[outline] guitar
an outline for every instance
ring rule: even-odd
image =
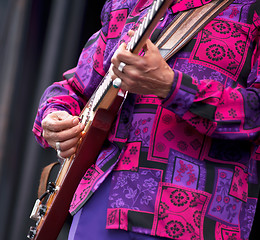
[[[66,219],[71,202],[75,191],[86,171],[90,167],[94,164],[118,111],[124,100],[126,93],[122,93],[118,88],[113,87],[111,76],[107,73],[95,91],[82,111],[80,115],[81,120],[85,125],[83,137],[79,141],[76,153],[69,158],[65,159],[62,164],[55,182],[48,185],[48,189],[46,193],[38,199],[36,201],[31,214],[31,218],[36,221],[36,225],[30,228],[27,238],[35,240],[56,240]],[[160,19],[164,14],[172,2],[172,0],[154,0],[148,13],[130,41],[127,46],[128,50],[136,54],[140,52],[144,44]]]

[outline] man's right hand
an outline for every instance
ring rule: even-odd
[[[79,118],[71,115],[65,111],[56,111],[49,114],[42,120],[43,136],[50,146],[56,149],[56,143],[59,142],[60,152],[60,157],[66,158],[69,157],[75,153],[78,141],[82,136],[82,132],[84,129],[85,125],[79,121]]]

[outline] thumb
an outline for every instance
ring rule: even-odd
[[[143,47],[143,51],[144,50],[146,55],[155,51],[158,51],[158,48],[152,43],[150,39],[147,39]]]

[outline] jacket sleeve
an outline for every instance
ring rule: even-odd
[[[227,86],[216,80],[210,79],[197,79],[178,70],[174,70],[175,74],[174,81],[170,94],[162,102],[162,106],[174,112],[203,134],[216,138],[244,140],[250,140],[259,144],[260,132],[260,44],[260,25],[259,16],[255,14],[255,19],[259,19],[255,23],[255,30],[254,41],[252,41],[252,56],[247,64],[252,69],[248,77],[244,77],[243,84],[236,84]]]
[[[47,88],[41,98],[34,125],[32,130],[36,137],[36,139],[41,146],[48,147],[47,143],[42,136],[42,130],[41,122],[48,114],[54,111],[61,110],[67,111],[70,115],[79,115],[81,110],[84,106],[105,74],[109,67],[111,57],[113,53],[112,49],[107,46],[107,39],[109,30],[111,27],[111,19],[110,15],[113,10],[113,1],[110,0],[105,3],[101,13],[101,22],[102,26],[100,30],[90,37],[90,38],[84,47],[78,61],[77,67],[68,71],[63,74],[63,81],[55,82]]]

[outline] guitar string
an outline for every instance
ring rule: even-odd
[[[104,77],[96,90],[90,99],[88,103],[88,108],[84,109],[80,115],[80,116],[82,120],[81,121],[85,124],[93,118],[93,113],[105,94],[111,86],[112,84],[112,80],[110,75],[108,71]],[[138,42],[141,38],[148,26],[151,22],[164,1],[165,0],[155,0],[149,10],[143,21],[127,45],[127,50],[132,51],[133,51]]]

